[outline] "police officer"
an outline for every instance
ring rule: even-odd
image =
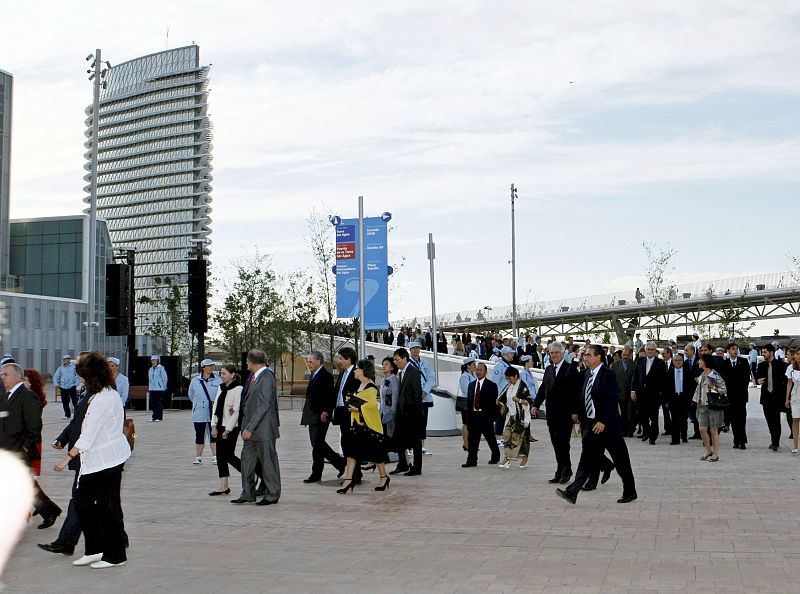
[[[422,451],[423,455],[433,455],[425,447],[426,432],[429,408],[433,406],[432,390],[435,380],[433,371],[427,362],[421,359],[420,352],[422,344],[418,341],[412,341],[409,346],[410,350],[410,356],[409,363],[416,366],[420,373],[422,384],[423,398],[422,402],[423,410],[423,426],[421,430],[422,436]]]
[[[62,356],[63,364],[53,373],[53,379],[54,385],[59,387],[65,419],[71,419],[70,402],[71,400],[73,410],[77,410],[78,399],[77,392],[78,379],[75,366],[72,364],[70,354],[66,353]]]
[[[468,387],[471,382],[476,381],[477,377],[475,374],[476,362],[476,357],[470,356],[462,360],[462,371],[459,382],[459,392],[458,396],[462,398],[467,398],[468,392]],[[464,451],[468,451],[468,439],[467,416],[467,410],[461,410],[463,446]]]
[[[498,394],[500,394],[508,383],[508,381],[505,375],[505,371],[511,364],[516,353],[515,349],[509,346],[504,346],[499,351],[500,358],[495,364],[490,379],[498,386]],[[495,421],[495,431],[496,435],[501,436],[505,422],[504,418]],[[498,437],[498,444],[502,444],[502,439]]]
[[[211,436],[211,423],[213,404],[216,399],[219,388],[222,383],[221,378],[214,373],[214,364],[212,360],[205,358],[200,363],[200,373],[193,378],[189,387],[188,396],[192,404],[192,419],[194,424],[196,436],[196,458],[193,464],[198,465],[202,463],[202,454],[204,449],[206,437],[208,436],[212,453],[212,464],[216,464],[216,439]]]
[[[108,361],[111,367],[119,395],[121,399],[124,411],[129,394],[129,381],[127,377],[119,372],[120,360],[115,357],[109,357]]]

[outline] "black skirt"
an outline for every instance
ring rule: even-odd
[[[386,459],[387,453],[385,435],[375,432],[365,425],[360,425],[351,421],[350,427],[343,434],[343,438],[342,443],[344,452],[347,457],[353,458],[361,462],[374,462],[381,463]]]

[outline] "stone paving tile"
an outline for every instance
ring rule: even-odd
[[[208,498],[218,479],[208,451],[201,466],[194,466],[193,428],[188,412],[168,411],[162,424],[146,423],[146,413],[133,412],[140,441],[123,477],[123,504],[131,546],[128,566],[104,572],[70,566],[70,558],[40,552],[34,543],[52,541],[58,527],[39,532],[32,522],[3,575],[7,592],[108,592],[111,578],[114,592],[327,592],[419,592],[674,593],[691,591],[758,592],[800,592],[800,520],[791,494],[797,487],[799,460],[787,451],[769,452],[765,422],[755,416],[748,422],[749,450],[732,451],[730,434],[723,434],[720,463],[699,462],[703,447],[697,442],[670,447],[662,436],[656,446],[628,439],[640,500],[628,506],[615,504],[622,488],[617,476],[593,493],[582,493],[575,507],[556,497],[549,480],[555,465],[548,441],[533,443],[530,468],[502,470],[486,464],[486,445],[478,469],[460,469],[464,456],[459,437],[429,439],[428,446],[435,454],[424,459],[423,477],[393,477],[388,493],[373,492],[379,476],[370,472],[352,494],[337,496],[338,481],[329,466],[320,485],[303,485],[311,464],[307,433],[299,424],[299,406],[281,412],[283,438],[278,443],[284,491],[279,505],[266,508],[230,505],[227,500],[239,496],[236,479],[231,497]],[[57,453],[46,448],[42,486],[59,503],[67,502],[72,475],[51,472]],[[56,405],[45,408],[44,442],[48,444],[63,426]],[[545,424],[536,420],[533,431],[541,438],[546,435]],[[572,440],[573,459],[579,458],[580,441]],[[329,442],[336,447],[337,430],[330,431]]]

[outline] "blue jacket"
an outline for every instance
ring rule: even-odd
[[[497,386],[500,394],[508,383],[508,381],[505,375],[505,370],[511,365],[506,360],[502,359],[495,364],[490,378]]]
[[[148,370],[149,384],[149,391],[167,391],[167,380],[168,382],[167,374],[164,368],[160,363],[156,367],[152,367]]]
[[[419,361],[414,360],[413,357],[408,360],[412,364],[420,371],[423,396],[423,402],[432,402],[433,400],[431,393],[434,385],[434,379],[435,381],[433,370],[421,357]]]
[[[117,388],[117,392],[119,393],[123,407],[124,407],[127,401],[129,394],[129,380],[125,375],[121,374],[117,374],[115,380]]]
[[[537,388],[535,379],[532,373],[523,367],[520,371],[519,369],[520,377],[529,389],[532,398],[536,398],[535,397],[537,393]]]
[[[477,379],[475,375],[466,371],[461,374],[459,382],[460,388],[460,396],[467,397],[467,393],[469,384]]]
[[[192,403],[192,418],[193,422],[209,422],[211,418],[213,403],[216,399],[218,393],[219,387],[222,383],[221,379],[216,374],[212,374],[206,381],[199,375],[195,376],[192,380],[189,387],[188,396]],[[205,395],[208,390],[208,396]],[[205,391],[203,385],[205,384]]]
[[[54,384],[61,388],[68,389],[77,386],[78,380],[75,366],[71,364],[64,365],[62,364],[56,371],[53,376],[53,380]]]

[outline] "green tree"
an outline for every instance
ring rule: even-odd
[[[145,334],[154,338],[161,353],[172,356],[189,351],[191,340],[188,325],[185,288],[178,285],[171,276],[154,277],[155,290],[153,298],[146,295],[141,296],[137,302],[143,306],[140,322]]]
[[[650,298],[655,308],[654,317],[657,322],[654,339],[659,340],[661,328],[659,322],[659,316],[667,317],[667,305],[676,288],[666,277],[673,270],[672,259],[677,252],[668,245],[662,247],[653,242],[645,242],[641,244],[644,249],[647,261],[645,269]]]
[[[329,335],[329,360],[333,361],[335,350],[336,292],[336,280],[333,268],[336,262],[335,229],[324,212],[329,209],[325,204],[318,208],[311,209],[307,218],[307,231],[305,239],[311,251],[314,263],[312,269],[315,286],[314,294],[319,316],[321,317],[325,333]]]

